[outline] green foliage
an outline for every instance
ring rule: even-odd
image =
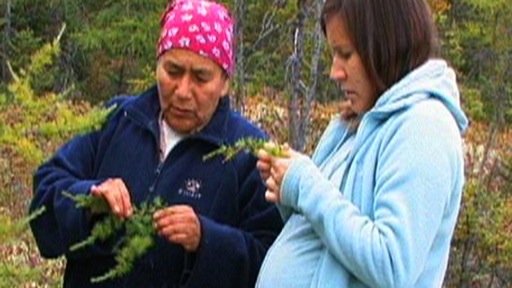
[[[24,287],[25,283],[29,282],[34,283],[46,281],[48,287],[61,287],[60,280],[45,280],[45,274],[49,272],[42,268],[35,265],[33,257],[29,255],[30,245],[19,239],[27,239],[27,226],[30,221],[40,215],[45,211],[45,207],[42,207],[35,211],[29,216],[19,220],[14,220],[8,215],[4,211],[0,211],[0,256],[2,260],[0,262],[0,287]]]
[[[63,22],[68,24],[69,35],[63,38],[63,50],[59,57],[59,66],[40,74],[33,81],[33,88],[37,92],[47,89],[64,90],[74,85],[73,97],[80,96],[96,102],[117,94],[143,90],[154,82],[154,73],[147,73],[155,67],[155,44],[159,33],[158,20],[168,0],[145,0],[102,1],[78,0],[12,0],[11,30],[4,39],[10,44],[0,48],[0,55],[5,54],[16,70],[24,67],[37,47],[54,35]],[[460,83],[469,90],[471,96],[480,95],[479,99],[473,98],[465,100],[466,107],[472,110],[473,100],[479,101],[478,106],[483,105],[475,117],[494,121],[495,110],[504,109],[506,120],[511,118],[510,90],[511,56],[512,43],[511,20],[512,7],[509,0],[464,0],[460,1],[428,0],[432,7],[442,36],[443,55],[458,69]],[[243,16],[245,57],[247,91],[251,94],[258,94],[268,87],[281,92],[286,89],[287,61],[292,53],[293,35],[293,25],[296,21],[298,10],[297,1],[266,1],[246,1],[246,12]],[[317,100],[331,100],[337,96],[325,78],[320,79]],[[315,23],[313,1],[307,0],[305,5],[310,7],[307,11],[306,35],[311,35]],[[304,65],[306,72],[313,45],[310,37],[306,37]],[[321,63],[322,74],[327,75],[330,59],[323,56]],[[236,1],[221,0],[235,11]],[[304,84],[308,85],[310,73],[303,73]]]
[[[465,2],[471,5],[476,9],[482,10],[485,11],[489,11],[493,14],[494,14],[507,5],[510,4],[509,1],[505,0],[495,0],[491,1],[487,0],[465,0]]]
[[[109,213],[110,209],[107,202],[103,198],[97,197],[90,197],[87,195],[74,195],[68,192],[62,192],[63,195],[69,198],[75,202],[76,208],[88,208],[92,214]]]
[[[482,99],[481,91],[477,89],[471,88],[467,88],[461,85],[461,91],[465,105],[465,111],[468,115],[469,118],[475,121],[483,121],[486,119],[485,106]]]
[[[217,156],[222,155],[224,156],[223,161],[227,161],[231,159],[241,152],[248,152],[256,155],[259,150],[262,149],[266,151],[270,154],[274,156],[284,156],[285,152],[280,145],[272,145],[267,141],[263,139],[249,138],[242,138],[237,141],[231,146],[227,145],[223,145],[217,149],[203,156],[203,162]]]
[[[76,115],[64,105],[60,105],[60,103],[56,103],[57,114],[60,116],[53,122],[42,123],[38,128],[37,132],[41,133],[42,136],[47,137],[61,137],[69,135],[74,135],[86,133],[100,129],[108,117],[117,107],[113,105],[105,109],[95,108],[91,109],[87,115]]]
[[[159,20],[168,0],[125,0],[123,1],[107,1],[100,5],[92,3],[84,7],[91,13],[86,16],[84,20],[86,24],[74,27],[71,38],[82,57],[75,60],[81,65],[78,71],[80,79],[88,79],[80,86],[86,91],[94,92],[87,95],[96,95],[94,101],[103,100],[125,91],[129,88],[129,82],[147,78],[143,67],[155,67],[156,44],[159,34]]]
[[[59,286],[63,260],[49,262],[44,265],[37,265],[40,261],[32,238],[27,235],[27,223],[39,214],[25,215],[26,207],[31,197],[30,191],[32,171],[60,145],[72,136],[99,128],[112,110],[91,106],[84,102],[73,102],[67,99],[67,93],[55,93],[45,89],[51,82],[40,85],[39,81],[52,69],[53,63],[60,53],[60,39],[63,29],[60,35],[52,42],[44,45],[25,61],[26,67],[16,69],[9,66],[13,81],[7,84],[5,92],[0,92],[0,166],[5,172],[0,175],[0,186],[5,187],[0,193],[0,253],[13,250],[8,257],[1,256],[0,271],[0,287],[23,287],[25,282],[42,283],[48,287]],[[26,247],[21,250],[14,247]]]
[[[116,234],[114,233],[123,227],[123,222],[121,218],[117,217],[106,217],[96,223],[91,231],[91,235],[83,241],[76,243],[70,247],[70,251],[75,251],[91,245],[98,241],[104,241]],[[78,208],[81,205],[77,205]],[[90,210],[93,210],[92,206]]]
[[[90,109],[83,103],[90,112],[86,113],[80,107],[70,101],[64,100],[66,93],[57,94],[47,91],[44,96],[38,95],[32,88],[33,80],[45,72],[60,51],[59,37],[52,43],[46,44],[32,56],[26,69],[20,69],[19,73],[12,72],[15,80],[8,85],[8,95],[0,94],[0,119],[5,120],[0,122],[0,145],[6,146],[13,150],[35,166],[44,160],[47,151],[45,147],[50,139],[54,141],[62,142],[74,135],[88,132],[94,129],[98,129],[106,119],[109,114],[114,108],[106,109],[97,107]]]
[[[21,265],[8,265],[4,263],[0,263],[0,288],[23,287],[30,287],[28,286],[22,286],[27,284],[28,282],[33,284],[44,280],[45,277],[44,272],[40,267],[33,267]],[[62,287],[62,282],[57,280],[51,283],[47,283],[45,287],[51,287],[55,288]]]
[[[43,39],[35,34],[31,29],[26,29],[20,31],[15,35],[11,41],[13,46],[19,51],[28,51],[24,54],[18,53],[18,56],[13,59],[12,63],[14,68],[24,67],[29,62],[31,57],[30,53],[26,53],[29,51],[32,52],[37,50],[43,43]]]
[[[512,227],[510,219],[512,219],[512,204],[511,183],[512,151],[509,144],[512,137],[510,131],[498,135],[492,146],[485,146],[494,141],[489,141],[489,126],[475,122],[466,137],[465,173],[466,181],[459,218],[453,239],[449,265],[445,283],[445,287],[510,287],[512,283]]]
[[[129,91],[144,91],[153,85],[154,85],[155,81],[155,70],[154,65],[150,65],[148,64],[143,68],[142,73],[139,77],[134,79],[128,80],[128,84],[130,85]]]
[[[20,287],[26,279],[34,279],[38,278],[38,273],[41,272],[36,269],[32,269],[25,267],[12,267],[4,264],[0,264],[0,287],[4,288],[13,287]]]
[[[136,235],[129,237],[123,249],[122,248],[116,256],[117,266],[101,276],[96,277],[91,279],[91,283],[97,283],[125,275],[127,273],[132,269],[134,261],[141,256],[148,250],[152,247],[154,243],[152,238],[150,237],[139,235]]]
[[[500,192],[492,191],[481,182],[471,179],[466,185],[463,204],[454,240],[455,248],[459,249],[458,253],[452,253],[451,275],[456,275],[448,287],[457,283],[464,286],[470,283],[491,283],[494,276],[503,273],[508,276],[512,270],[512,228],[509,223],[512,216],[512,198]],[[497,282],[512,284],[511,279],[504,278],[493,280]],[[504,287],[509,285],[502,286],[497,287]]]
[[[297,1],[281,1],[285,4],[281,6],[275,5],[276,1],[268,0],[263,1],[246,1],[247,8],[247,12],[244,16],[244,39],[247,74],[247,79],[248,91],[254,91],[253,95],[260,92],[266,87],[270,87],[282,91],[286,89],[286,81],[289,73],[287,63],[293,52],[293,45],[294,29],[293,25],[297,21],[298,9]],[[311,55],[311,43],[307,43],[309,47],[305,47],[305,55],[304,62],[308,63],[309,60],[307,55]],[[316,20],[312,17],[307,19],[306,25],[312,26]],[[307,1],[309,5],[313,6],[313,1]],[[310,29],[307,33],[311,33]]]
[[[45,207],[41,207],[41,208],[37,210],[32,213],[27,217],[19,221],[13,222],[11,218],[7,215],[3,215],[3,213],[0,213],[0,223],[3,223],[0,227],[0,242],[4,243],[15,239],[25,231],[29,222],[40,215],[45,212]]]
[[[89,195],[72,195],[67,193],[63,194],[75,201],[75,207],[82,209],[90,209],[90,213],[108,211],[102,219],[95,223],[88,238],[70,247],[70,251],[75,251],[98,242],[105,241],[112,238],[122,231],[126,231],[119,243],[114,249],[116,254],[115,259],[117,264],[103,275],[92,278],[91,282],[96,283],[123,276],[132,270],[134,262],[147,252],[154,244],[154,238],[156,235],[156,231],[153,227],[153,215],[156,211],[165,207],[161,198],[156,198],[150,203],[144,203],[139,207],[135,207],[133,215],[127,219],[123,219],[111,213],[104,199]]]
[[[512,12],[512,6],[508,0],[465,0],[453,2],[455,6],[448,12],[449,17],[440,23],[443,40],[443,51],[447,58],[458,68],[460,81],[467,90],[462,93],[463,97],[480,95],[477,97],[471,97],[465,101],[465,106],[471,116],[473,112],[471,107],[483,105],[482,109],[478,108],[477,118],[481,118],[483,111],[486,121],[494,121],[502,124],[506,123],[505,119],[507,112],[511,107],[512,94],[510,93],[512,85],[511,77],[512,65],[512,20],[510,16]]]

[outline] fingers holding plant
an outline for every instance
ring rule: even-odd
[[[270,177],[270,173],[272,157],[265,149],[260,149],[257,153],[258,160],[256,164],[256,166],[259,171],[261,177],[265,182]]]
[[[91,194],[96,197],[103,197],[107,202],[113,214],[114,214],[122,218],[127,218],[131,216],[133,212],[133,209],[131,203],[130,194],[125,184],[122,179],[118,178],[110,178],[105,181],[99,185],[93,185],[91,188]]]
[[[196,252],[199,246],[201,238],[201,226],[197,215],[191,206],[184,205],[178,205],[165,208],[155,212],[153,216],[155,228],[160,236],[166,239],[170,242],[181,245],[189,252]]]
[[[291,159],[301,154],[290,148],[288,144],[281,145],[264,139],[242,138],[230,146],[226,145],[221,146],[217,149],[202,157],[204,161],[214,158],[218,156],[223,156],[223,161],[228,161],[236,156],[243,151],[255,154],[258,158],[256,165],[262,179],[266,183],[267,189],[265,196],[267,201],[276,203],[280,201],[280,192],[282,180],[290,164]]]
[[[282,181],[288,169],[293,158],[301,154],[290,148],[288,144],[279,145],[280,155],[273,155],[267,152],[271,149],[275,149],[276,144],[272,143],[267,143],[258,153],[258,157],[259,159],[257,165],[263,180],[265,182],[267,189],[265,196],[266,200],[270,202],[277,203],[281,202],[281,187]]]
[[[93,213],[106,214],[93,224],[90,235],[86,239],[74,244],[70,248],[71,253],[72,252],[94,244],[99,241],[104,241],[122,233],[121,239],[116,239],[117,245],[111,252],[115,254],[116,265],[102,275],[91,277],[91,283],[96,283],[123,276],[132,270],[134,262],[138,259],[154,246],[154,242],[153,237],[157,234],[152,224],[154,212],[162,209],[166,206],[162,199],[158,197],[149,202],[144,202],[137,206],[133,206],[133,214],[127,218],[120,218],[119,215],[115,214],[107,202],[110,198],[104,197],[103,191],[115,191],[103,188],[108,187],[108,185],[98,188],[100,185],[94,189],[96,196],[91,193],[90,195],[74,194],[67,192],[63,192],[63,195],[74,201],[76,208],[89,210]],[[105,182],[112,184],[113,180]]]

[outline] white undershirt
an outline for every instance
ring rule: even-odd
[[[171,128],[165,121],[164,117],[160,117],[160,161],[164,161],[170,152],[176,145],[180,141],[186,136],[178,133]]]

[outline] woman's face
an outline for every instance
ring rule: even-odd
[[[326,22],[326,33],[328,44],[332,53],[333,58],[330,73],[330,78],[342,86],[345,93],[345,98],[348,100],[351,110],[357,114],[363,114],[373,107],[377,98],[377,89],[375,84],[371,82],[361,60],[360,56],[350,38],[344,22],[340,16],[334,15]]]
[[[170,127],[179,133],[188,134],[193,133],[205,126],[210,120],[216,109],[221,98],[228,94],[229,86],[229,80],[224,75],[221,67],[211,60],[196,53],[185,49],[171,49],[161,55],[157,65],[156,76],[158,85],[160,105],[163,112],[164,119]]]

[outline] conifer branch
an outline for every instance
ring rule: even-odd
[[[110,212],[110,208],[104,198],[100,197],[93,197],[89,195],[82,195],[84,194],[76,195],[72,194],[65,191],[61,193],[75,202],[75,208],[82,208],[89,209],[92,214],[97,214],[106,213]]]
[[[20,222],[20,228],[25,226],[30,222],[42,214],[46,211],[46,207],[44,206],[43,206],[39,208],[30,213],[29,215]]]
[[[108,205],[103,198],[90,195],[73,195],[67,192],[63,192],[65,196],[75,201],[75,207],[106,214],[102,219],[94,224],[90,234],[86,239],[71,246],[69,251],[75,251],[94,244],[100,241],[105,241],[112,238],[121,231],[125,232],[112,252],[115,254],[116,265],[102,275],[91,278],[91,283],[97,283],[123,276],[131,271],[136,260],[145,254],[155,244],[154,237],[158,234],[153,227],[153,214],[158,210],[165,207],[165,205],[161,198],[156,198],[150,203],[144,202],[138,207],[134,207],[134,211],[132,216],[126,219],[122,219],[110,212]]]
[[[285,156],[285,151],[281,145],[268,145],[271,143],[266,140],[248,137],[249,138],[242,138],[235,142],[235,144],[231,146],[227,145],[222,145],[217,149],[203,156],[203,161],[208,160],[217,156],[224,156],[223,162],[225,162],[233,158],[238,154],[242,152],[247,152],[256,155],[259,150],[262,149],[266,151],[273,156]]]
[[[5,215],[0,210],[0,223],[3,223],[0,226],[0,242],[4,243],[9,241],[9,239],[13,239],[23,233],[30,221],[36,218],[42,214],[46,211],[46,207],[44,205],[38,209],[32,212],[26,217],[20,220],[14,221],[9,217]]]

